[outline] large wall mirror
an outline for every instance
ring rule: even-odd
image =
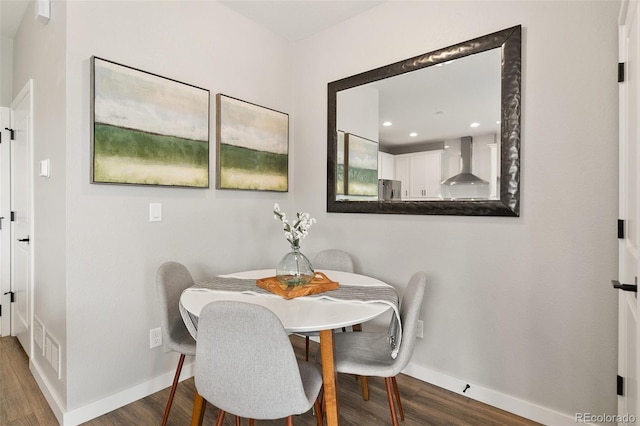
[[[329,83],[328,88],[328,135],[327,212],[457,215],[519,216],[520,203],[519,182],[520,169],[521,87],[521,26],[516,26],[465,42]]]

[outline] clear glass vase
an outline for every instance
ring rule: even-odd
[[[304,254],[300,252],[300,248],[296,246],[291,246],[292,251],[286,254],[279,263],[276,269],[276,277],[280,283],[287,285],[293,285],[295,286],[308,284],[314,278],[314,270],[311,263]]]

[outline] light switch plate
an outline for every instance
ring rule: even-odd
[[[46,160],[41,160],[39,164],[39,176],[49,178],[50,176],[50,159],[44,159]]]
[[[149,206],[149,221],[152,222],[157,222],[162,221],[162,204],[160,203],[150,203]]]

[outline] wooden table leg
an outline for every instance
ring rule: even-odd
[[[369,399],[368,379],[367,376],[359,376],[361,384],[361,387],[363,398],[366,401],[370,400]]]
[[[326,412],[327,426],[339,426],[339,419],[337,399],[337,379],[334,367],[333,330],[323,330],[319,332],[320,336],[320,346],[322,367],[325,405],[326,405]]]
[[[205,401],[203,397],[196,391],[194,397],[193,411],[192,412],[191,426],[200,426],[202,425],[205,412]]]

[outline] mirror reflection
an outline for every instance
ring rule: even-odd
[[[336,193],[339,199],[358,200],[407,200],[498,199],[501,98],[501,50],[497,48],[404,74],[339,91],[337,95],[338,160]]]
[[[328,211],[345,212],[519,216],[519,207],[521,27],[517,26],[330,83],[328,103],[328,180],[327,203]]]

